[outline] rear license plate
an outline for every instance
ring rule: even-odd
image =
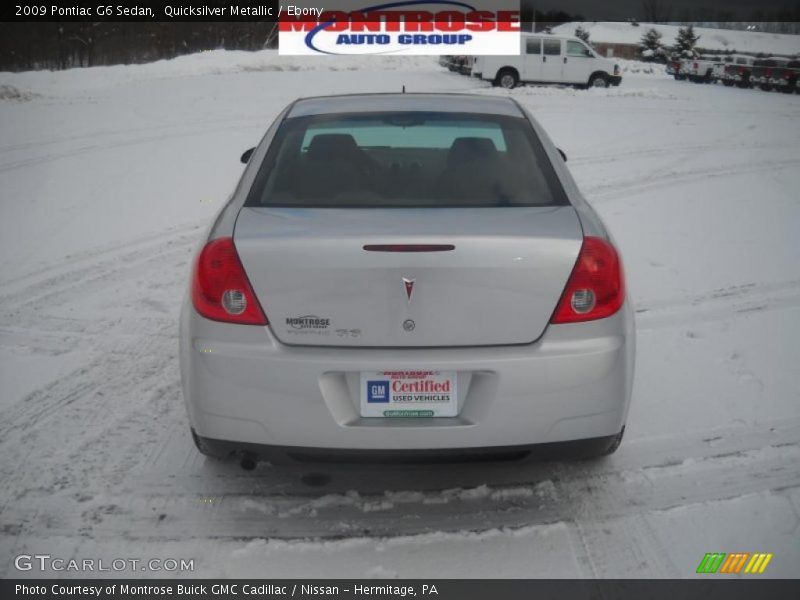
[[[362,417],[404,418],[452,417],[457,415],[457,373],[453,371],[397,371],[361,372],[360,389],[360,405]]]

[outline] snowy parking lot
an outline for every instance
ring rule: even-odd
[[[213,52],[150,65],[0,75],[0,575],[27,576],[13,567],[15,555],[41,553],[64,558],[194,558],[194,576],[471,577],[691,577],[706,552],[773,552],[766,577],[800,577],[800,242],[800,96],[677,82],[660,71],[629,64],[620,88],[580,90],[530,86],[505,92],[438,67],[435,59],[287,59],[272,53]],[[203,459],[192,444],[180,390],[177,353],[177,319],[194,249],[241,173],[240,153],[256,144],[280,109],[298,96],[365,91],[397,91],[508,93],[530,108],[562,150],[584,194],[603,216],[622,252],[637,319],[637,370],[626,438],[617,454],[600,461],[429,465],[261,465],[253,472]]]

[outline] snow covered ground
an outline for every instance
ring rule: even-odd
[[[629,68],[621,88],[585,90],[531,87],[505,92],[440,69],[433,59],[291,59],[274,55],[216,52],[157,64],[51,73],[1,74],[0,151],[0,576],[15,576],[13,556],[41,552],[64,558],[193,558],[199,576],[493,577],[691,577],[705,552],[774,552],[766,576],[800,576],[800,242],[800,97],[673,81],[662,73]],[[398,91],[404,84],[409,91],[465,91],[512,95],[531,108],[564,151],[583,191],[606,219],[623,253],[638,323],[637,374],[626,439],[617,455],[597,462],[406,466],[261,466],[253,472],[205,461],[192,447],[180,392],[177,359],[177,317],[194,247],[241,172],[240,153],[257,142],[279,109],[297,96],[339,92]]]

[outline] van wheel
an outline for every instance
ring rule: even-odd
[[[505,68],[499,71],[494,81],[494,85],[507,89],[511,89],[515,87],[519,84],[519,77],[515,69]]]
[[[608,77],[602,73],[598,73],[591,76],[588,85],[589,87],[606,88],[609,86],[609,82]]]
[[[730,80],[723,80],[723,85],[727,87],[731,87],[733,86],[735,82]]]

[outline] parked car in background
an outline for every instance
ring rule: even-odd
[[[720,60],[715,63],[712,70],[712,78],[713,82],[724,82],[724,75],[726,67],[733,64],[734,60],[734,55],[727,55],[720,57]]]
[[[459,66],[458,72],[464,75],[471,75],[473,66],[476,59],[476,57],[472,56],[465,56]]]
[[[729,87],[736,85],[740,87],[749,87],[749,81],[750,75],[755,58],[751,56],[743,55],[729,55],[726,59],[720,78],[723,84]],[[730,62],[726,61],[730,58]]]
[[[773,73],[777,72],[781,69],[787,67],[789,60],[785,58],[777,57],[767,57],[769,58],[755,60],[753,66],[750,78],[751,85],[760,87],[763,91],[769,91],[774,87],[773,78]]]
[[[785,93],[791,93],[795,90],[800,70],[800,61],[796,60],[789,60],[784,67],[779,66],[774,68],[769,79],[770,85],[776,89]]]
[[[470,71],[473,58],[474,57],[462,55],[457,55],[453,56],[449,56],[446,65],[450,71],[466,74]]]
[[[577,37],[523,33],[521,37],[521,51],[519,55],[501,56],[484,56],[476,57],[472,69],[473,74],[498,86],[511,89],[520,83],[551,83],[575,85],[583,87],[604,87],[621,84],[621,73],[618,65],[612,60],[600,57],[590,46]]]
[[[723,64],[722,57],[718,56],[704,55],[682,61],[683,65],[682,69],[688,79],[696,83],[711,83],[713,80],[713,74],[715,67]]]
[[[666,61],[666,73],[678,79],[677,74],[678,76],[680,65],[680,60],[672,58]]]

